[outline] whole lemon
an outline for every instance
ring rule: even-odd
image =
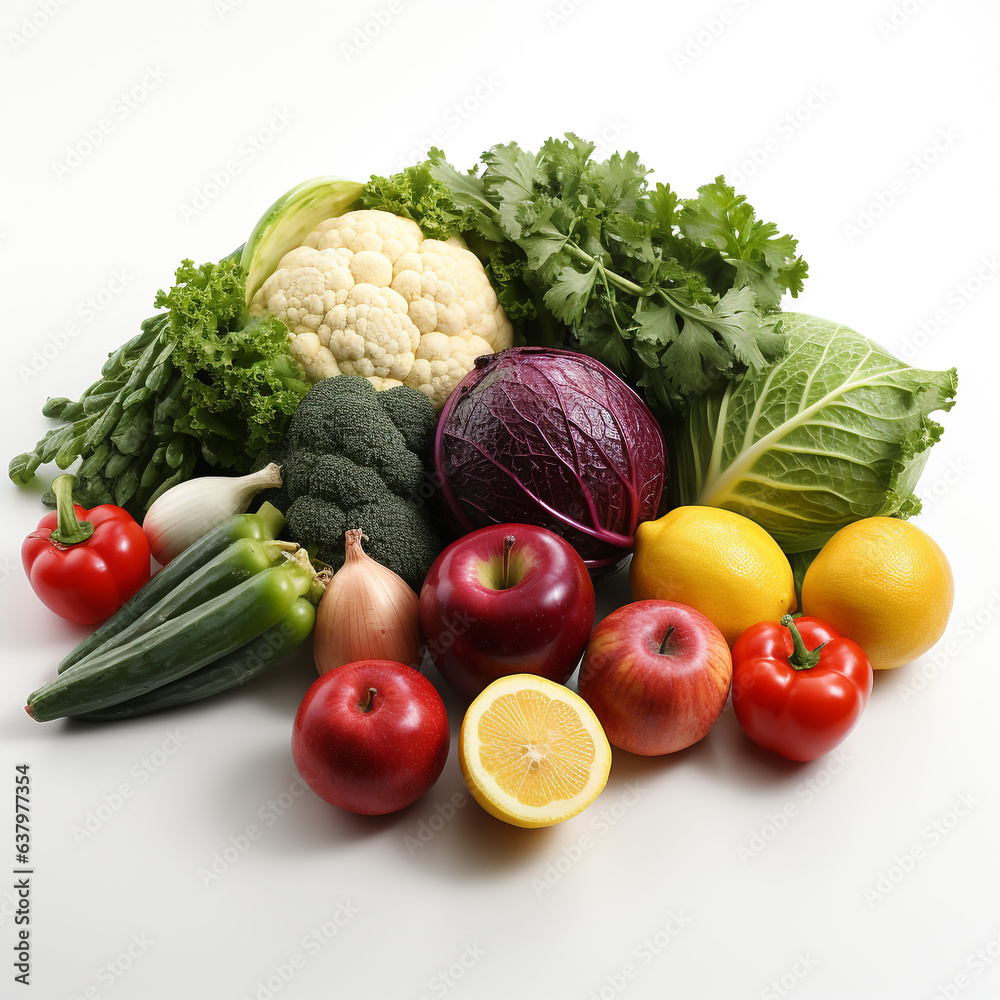
[[[685,506],[674,509],[657,520],[641,523],[636,533],[634,554],[631,566],[631,586],[633,601],[652,599],[673,601],[693,607],[713,622],[731,646],[745,629],[762,621],[775,621],[796,608],[793,572],[785,555],[770,535],[752,520],[724,509],[705,506]]]
[[[889,517],[870,517],[844,527],[829,540],[807,570],[802,586],[802,602],[805,613],[822,619],[862,647],[875,669],[891,669],[914,659],[933,646],[945,631],[953,603],[954,589],[952,572],[945,554],[929,535],[909,522]]]

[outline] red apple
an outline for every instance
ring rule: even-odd
[[[657,755],[679,751],[701,740],[714,725],[726,702],[732,676],[732,662],[729,647],[718,628],[700,612],[679,603],[647,599],[618,609],[598,624],[585,653],[579,680],[579,694],[589,703],[613,745],[636,754]]]
[[[568,542],[547,529],[524,524],[502,524],[485,527],[460,538],[441,553],[425,580],[420,597],[420,620],[427,647],[440,673],[459,696],[470,701],[498,677],[529,672],[565,684],[578,663],[594,624],[595,598],[593,585],[583,560]]]
[[[309,688],[295,716],[292,740],[293,759],[302,777],[319,796],[339,808],[366,815],[379,815],[400,810],[424,794],[439,778],[449,752],[450,732],[444,702],[430,681],[416,670],[397,661],[367,660],[342,665],[318,678]]]

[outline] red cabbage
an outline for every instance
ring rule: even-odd
[[[482,357],[451,395],[441,415],[435,443],[435,464],[442,495],[464,532],[494,523],[514,522],[540,525],[561,535],[576,548],[592,572],[599,575],[616,567],[631,552],[638,523],[656,516],[666,478],[666,453],[659,424],[635,392],[605,366],[585,355],[569,351],[524,347]]]

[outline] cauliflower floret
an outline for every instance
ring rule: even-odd
[[[405,384],[425,393],[439,411],[456,385],[472,367],[477,357],[512,346],[512,328],[477,256],[455,242],[425,239],[417,223],[383,211],[359,210],[320,223],[298,248],[288,251],[254,297],[250,312],[277,316],[290,330],[292,354],[301,362],[311,382],[345,373],[365,376],[378,390]]]

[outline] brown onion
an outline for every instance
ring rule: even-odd
[[[314,657],[318,671],[321,675],[347,663],[369,659],[394,660],[419,669],[422,658],[422,640],[419,622],[419,604],[417,596],[402,578],[367,555],[362,548],[362,540],[367,538],[359,528],[345,532],[346,556],[345,563],[328,584],[318,606],[314,640]]]

